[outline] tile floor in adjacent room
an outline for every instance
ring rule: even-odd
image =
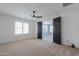
[[[1,43],[0,48],[0,55],[3,56],[64,56],[62,55],[67,56],[71,56],[69,55],[74,56],[79,55],[79,49],[66,46],[62,45],[60,45],[53,43],[48,42],[44,40],[37,39],[29,40],[31,39],[27,40],[17,41],[16,42],[4,44],[2,45]]]

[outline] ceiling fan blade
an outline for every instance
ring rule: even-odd
[[[35,15],[36,11],[33,11],[33,16],[31,17],[36,18],[42,18],[42,16],[37,16]]]
[[[42,18],[42,16],[35,16],[35,18]]]

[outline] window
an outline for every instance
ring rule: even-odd
[[[29,24],[27,23],[23,23],[23,32],[24,34],[28,34],[29,32]]]
[[[43,26],[43,32],[48,32],[49,28],[48,30],[48,26],[49,25],[45,24]]]
[[[16,22],[15,23],[15,34],[28,34],[29,32],[29,24],[28,23]]]
[[[50,32],[53,32],[53,25],[50,25]]]
[[[15,22],[15,34],[22,34],[22,23],[20,22]]]

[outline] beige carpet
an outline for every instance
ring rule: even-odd
[[[63,55],[67,56],[74,55],[72,56],[79,55],[79,49],[73,48],[66,46],[62,45],[58,45],[54,43],[51,43],[43,40],[37,39],[33,39],[35,40],[25,40],[11,43],[0,45],[0,55],[2,56],[6,55],[4,56],[62,56],[60,55],[65,56]]]

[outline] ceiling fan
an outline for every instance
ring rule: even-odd
[[[38,16],[34,15],[36,14],[36,11],[34,9],[32,17],[35,18],[42,18],[42,16]]]

